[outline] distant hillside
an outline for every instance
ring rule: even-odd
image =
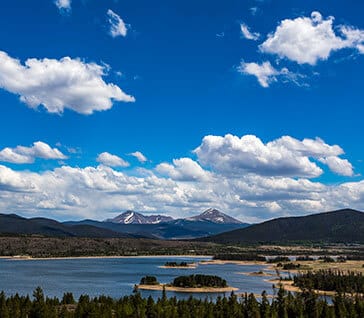
[[[131,236],[117,232],[111,231],[111,230],[88,225],[78,225],[72,226],[63,224],[54,220],[45,218],[35,218],[29,219],[18,216],[14,214],[7,215],[5,214],[0,214],[0,235],[36,235],[56,237],[95,237],[93,238],[102,237],[104,238],[109,237],[131,237]]]
[[[65,222],[66,225],[90,225],[107,229],[129,235],[158,239],[189,239],[208,236],[247,226],[249,224],[219,224],[208,221],[190,221],[183,219],[178,219],[166,223],[150,224],[128,224],[108,222],[102,222],[91,220],[86,220],[75,222]]]
[[[33,218],[29,219],[14,215],[0,214],[0,235],[38,235],[52,237],[66,237],[119,238],[117,237],[164,239],[192,239],[216,234],[247,226],[249,224],[244,224],[216,210],[211,209],[212,213],[208,213],[209,210],[191,219],[174,219],[170,217],[158,215],[148,216],[132,211],[128,211],[109,221],[102,222],[93,220],[73,221],[61,223],[52,219],[42,218]]]
[[[189,218],[173,219],[172,217],[163,215],[146,215],[133,211],[127,211],[111,219],[108,219],[102,222],[93,220],[88,220],[64,222],[65,225],[89,225],[110,230],[116,232],[134,236],[139,236],[148,238],[173,240],[180,239],[192,239],[216,234],[236,229],[245,227],[250,225],[241,222],[215,209],[208,209],[202,213]]]
[[[298,217],[288,217],[275,219],[241,229],[231,231],[201,239],[200,240],[218,243],[240,244],[249,243],[279,243],[299,241],[316,242],[343,242],[345,243],[364,242],[364,213],[349,209],[341,210]]]

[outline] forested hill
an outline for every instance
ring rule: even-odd
[[[309,242],[355,243],[357,242],[364,243],[364,213],[350,209],[345,209],[334,211],[298,217],[288,217],[280,218],[268,221],[245,228],[231,231],[201,239],[199,240],[221,243],[239,244],[240,243],[273,243],[296,242],[304,241]]]
[[[68,226],[51,219],[43,218],[35,218],[29,219],[18,216],[14,214],[0,214],[0,235],[35,235],[61,237],[131,237],[128,235],[115,232],[107,229],[99,228],[89,225],[82,225]]]

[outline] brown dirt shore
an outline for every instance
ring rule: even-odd
[[[167,284],[159,284],[157,285],[136,285],[137,288],[143,290],[155,290],[159,291],[163,290],[164,287],[166,291],[172,291],[190,293],[220,293],[236,291],[239,289],[234,287],[216,288],[209,287],[193,288],[187,288],[177,287],[171,286]]]

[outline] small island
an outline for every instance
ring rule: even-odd
[[[142,278],[139,285],[135,285],[137,289],[148,290],[161,290],[181,292],[196,293],[204,292],[211,293],[216,293],[231,292],[239,289],[232,287],[228,286],[226,280],[218,276],[210,275],[202,275],[200,274],[198,275],[180,276],[174,279],[172,283],[168,284],[161,284],[157,281],[156,277],[151,276],[147,276]]]
[[[172,262],[166,262],[163,266],[159,266],[159,268],[170,268],[187,269],[195,268],[197,267],[195,263],[188,263],[183,261],[179,263],[174,261]]]

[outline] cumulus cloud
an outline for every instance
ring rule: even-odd
[[[256,41],[260,38],[260,34],[256,32],[251,32],[249,28],[246,24],[242,23],[240,26],[241,32],[244,38],[250,40]]]
[[[353,176],[353,167],[351,163],[346,159],[342,159],[334,156],[328,156],[330,157],[320,158],[319,160],[330,168],[330,170],[340,175],[347,176]]]
[[[253,135],[246,135],[241,137],[235,136],[229,134],[224,136],[205,136],[200,146],[194,150],[200,163],[222,173],[238,177],[245,173],[253,173],[258,175],[302,177],[311,178],[320,176],[324,171],[310,158],[319,160],[323,163],[327,163],[329,168],[336,173],[346,175],[352,175],[353,171],[351,165],[347,161],[345,165],[338,156],[344,153],[342,149],[336,145],[332,146],[325,143],[320,139],[304,139],[303,142],[291,137],[286,136],[264,144],[259,138]],[[345,166],[345,171],[335,166],[332,158],[338,158],[337,163],[339,162]]]
[[[71,0],[55,0],[54,2],[58,9],[62,11],[70,11],[71,9]]]
[[[361,208],[364,202],[364,181],[329,186],[305,179],[274,176],[261,176],[253,174],[241,174],[239,178],[232,178],[219,172],[210,179],[186,180],[178,180],[155,175],[151,170],[146,175],[134,176],[105,166],[78,168],[65,166],[40,173],[33,173],[25,171],[16,171],[0,165],[0,208],[9,212],[24,213],[66,218],[106,218],[108,211],[113,213],[129,209],[140,211],[163,212],[179,217],[187,216],[194,212],[213,206],[243,220],[252,222],[283,215],[320,212],[346,206]]]
[[[301,64],[307,64],[314,65],[320,60],[327,60],[332,52],[345,48],[352,48],[356,49],[363,54],[363,43],[364,41],[363,30],[361,30],[346,26],[340,26],[339,30],[341,34],[340,36],[336,34],[333,26],[334,18],[330,16],[325,20],[319,12],[315,11],[308,17],[300,17],[293,19],[286,19],[281,22],[273,33],[269,34],[267,38],[260,46],[260,50],[265,53],[275,54],[282,58],[286,58]]]
[[[156,167],[156,171],[163,175],[165,175],[173,179],[173,180],[186,181],[206,180],[210,179],[210,173],[206,171],[196,162],[189,158],[182,158],[178,159],[174,159],[173,164],[165,163],[160,164]]]
[[[142,211],[167,213],[177,217],[187,216],[210,207],[215,207],[245,221],[255,222],[274,217],[326,211],[347,206],[360,209],[364,203],[364,181],[337,183],[327,185],[312,178],[324,173],[318,165],[325,165],[335,173],[350,176],[353,168],[347,160],[340,157],[345,153],[340,146],[328,144],[319,138],[298,140],[287,135],[264,144],[258,137],[249,135],[241,137],[227,135],[225,136],[206,136],[195,151],[198,162],[190,158],[181,158],[160,164],[150,169],[133,169],[125,171],[118,171],[103,163],[95,167],[88,166],[83,168],[66,166],[40,172],[17,171],[0,164],[0,209],[12,213],[22,213],[67,219],[91,218],[106,219],[108,214],[130,209]],[[104,157],[110,159],[111,163],[119,162],[118,157],[107,153]]]
[[[290,71],[285,67],[280,70],[278,70],[272,66],[270,62],[266,61],[260,64],[254,62],[248,63],[242,61],[238,69],[239,72],[246,75],[251,75],[256,77],[260,85],[265,88],[269,87],[271,84],[280,80],[283,82],[291,82],[299,86],[308,86],[305,82],[306,76],[299,73],[295,73]]]
[[[111,154],[107,152],[102,152],[104,153],[99,154],[96,161],[106,166],[113,167],[127,167],[130,165],[129,163],[118,156]]]
[[[25,61],[24,65],[17,59],[10,57],[6,52],[0,51],[0,87],[12,93],[19,95],[21,101],[25,103],[30,107],[35,109],[42,104],[49,113],[62,113],[66,108],[82,114],[91,114],[95,111],[107,110],[112,108],[114,101],[132,102],[135,101],[134,97],[126,94],[115,84],[108,84],[102,79],[105,74],[105,67],[94,63],[86,63],[78,59],[73,59],[69,57],[65,57],[59,60],[46,58],[42,59],[38,59],[32,58]]]
[[[239,72],[244,74],[251,75],[255,76],[261,86],[267,88],[273,82],[277,81],[277,76],[281,73],[273,67],[269,61],[266,61],[261,64],[255,63],[254,62],[250,63],[241,62],[241,63],[238,69]]]
[[[14,163],[18,164],[33,163],[36,158],[49,159],[56,159],[63,160],[68,158],[61,151],[56,148],[51,148],[48,144],[38,141],[33,143],[32,147],[18,146],[14,148],[6,147],[0,151],[0,161]]]
[[[108,20],[110,24],[110,35],[113,37],[123,36],[124,38],[127,34],[127,27],[123,20],[122,20],[120,16],[110,9],[107,12]]]
[[[135,157],[139,162],[144,163],[148,161],[147,157],[142,153],[140,151],[136,151],[136,152],[131,153],[128,155]]]

